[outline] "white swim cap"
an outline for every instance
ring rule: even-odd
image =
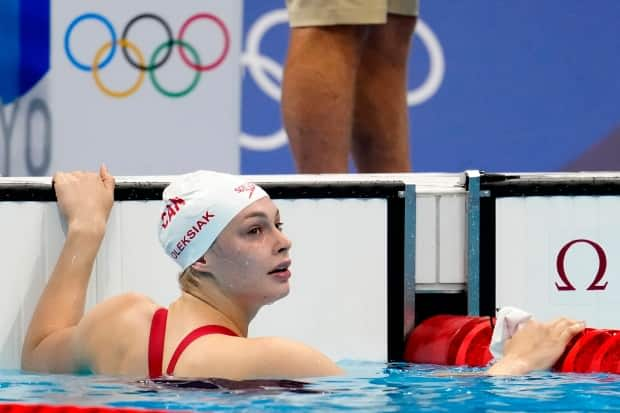
[[[254,202],[268,195],[262,188],[255,184],[246,181],[240,176],[210,171],[198,171],[180,176],[168,185],[163,192],[163,199],[165,203],[162,210],[159,228],[159,236],[160,242],[167,254],[184,269],[203,256],[224,228],[240,211]]]

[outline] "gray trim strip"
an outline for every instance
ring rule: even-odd
[[[480,315],[480,172],[476,170],[466,171],[467,181],[467,271],[467,300],[468,314],[474,316]]]
[[[416,239],[416,186],[413,184],[406,184],[405,189],[405,209],[404,213],[405,217],[404,222],[405,229],[404,236],[404,323],[404,336],[407,337],[415,323],[415,303],[416,283],[415,279]]]

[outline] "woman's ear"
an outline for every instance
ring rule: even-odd
[[[202,272],[208,272],[206,257],[202,256],[191,265],[192,268],[197,271]]]

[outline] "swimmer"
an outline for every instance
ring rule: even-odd
[[[201,171],[179,176],[165,189],[163,206],[158,221],[159,238],[164,250],[180,267],[180,296],[166,309],[144,295],[128,293],[107,299],[84,312],[87,288],[95,259],[105,233],[108,217],[113,204],[114,178],[103,165],[98,173],[80,172],[56,173],[53,178],[58,206],[68,224],[66,238],[58,259],[33,315],[22,347],[22,368],[26,370],[59,373],[75,373],[88,371],[99,374],[135,377],[213,377],[236,380],[271,378],[304,378],[342,374],[343,370],[321,352],[302,343],[279,337],[247,338],[249,324],[262,307],[285,297],[289,292],[291,242],[282,231],[282,223],[277,207],[261,187],[246,181],[240,176]],[[569,340],[584,327],[567,319],[552,324],[530,323],[507,342],[503,358],[488,370],[488,374],[520,374],[549,367],[559,358]]]

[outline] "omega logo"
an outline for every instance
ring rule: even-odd
[[[605,290],[608,284],[606,280],[603,284],[603,280],[607,266],[607,260],[604,249],[597,243],[591,240],[585,239],[576,239],[569,242],[562,247],[559,252],[556,259],[556,269],[561,282],[555,282],[555,285],[558,291],[574,291],[576,289],[570,281],[565,269],[565,260],[568,250],[577,243],[584,243],[589,245],[596,251],[598,258],[598,268],[594,277],[591,283],[586,290],[590,291],[599,290]]]

